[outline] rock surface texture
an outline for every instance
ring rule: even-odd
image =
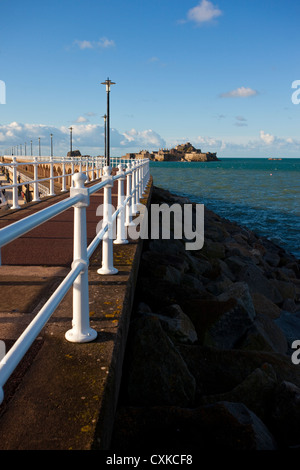
[[[213,449],[232,450],[267,450],[300,448],[300,365],[292,359],[297,351],[292,343],[300,338],[300,263],[295,257],[266,239],[217,215],[205,208],[204,247],[197,251],[186,251],[184,240],[145,240],[127,349],[120,402],[116,418],[112,449],[123,451],[134,449],[147,452],[156,450],[193,451]],[[155,187],[151,203],[185,204],[187,200]]]

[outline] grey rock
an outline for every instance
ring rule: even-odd
[[[252,326],[247,331],[245,336],[241,342],[238,347],[242,349],[249,350],[266,351],[277,352],[281,354],[286,354],[288,350],[288,344],[285,336],[281,329],[276,325],[273,320],[268,317],[264,315],[257,315],[254,321]]]
[[[291,347],[292,341],[300,339],[300,313],[296,313],[292,314],[290,312],[282,311],[280,317],[274,321],[278,327],[282,330],[286,337],[289,346]]]
[[[264,274],[260,268],[253,264],[250,264],[241,270],[238,276],[239,281],[247,282],[251,293],[260,293],[275,303],[279,303],[283,300],[282,296],[280,292],[272,282]]]
[[[128,378],[128,394],[131,402],[138,405],[167,405],[192,406],[195,396],[196,386],[194,378],[189,371],[184,361],[172,342],[164,331],[162,327],[159,319],[149,315],[142,315],[137,319],[133,325],[129,347],[130,348],[131,362]]]

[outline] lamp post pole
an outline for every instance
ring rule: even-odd
[[[107,161],[107,116],[106,114],[103,116],[104,120],[104,150],[105,164],[107,164],[106,159]]]
[[[32,139],[31,142],[31,157],[33,155],[32,148]]]
[[[51,156],[53,156],[53,135],[51,132],[50,136],[51,140]]]
[[[68,128],[70,129],[70,155],[72,158],[72,132],[73,128],[72,127]]]
[[[110,104],[110,97],[109,99],[110,91],[110,86],[115,84],[115,82],[112,82],[108,77],[106,81],[101,83],[101,84],[106,85],[107,99],[107,126],[106,124],[107,132],[107,143],[106,148],[107,146],[106,157],[106,165],[110,167],[110,108],[109,110]]]
[[[41,151],[40,138],[38,138],[39,144],[39,156],[41,156]]]

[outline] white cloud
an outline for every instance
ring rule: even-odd
[[[76,40],[75,39],[74,44],[78,45],[78,46],[81,50],[88,49],[92,49],[93,47],[92,43],[89,41],[85,40],[81,41],[80,40]]]
[[[88,122],[88,119],[83,116],[79,116],[76,120],[75,122],[77,123],[81,123]]]
[[[192,8],[188,11],[187,16],[188,21],[193,21],[198,24],[202,24],[210,21],[222,15],[222,11],[217,7],[213,5],[213,3],[207,0],[201,0],[201,1],[196,7]]]
[[[112,40],[110,40],[105,37],[102,37],[96,44],[97,46],[103,48],[113,47],[115,44],[116,43]]]
[[[260,132],[260,138],[265,144],[269,145],[274,143],[275,139],[275,137],[273,135],[265,133],[262,129]]]
[[[23,151],[25,142],[27,143],[27,155],[30,151],[30,142],[32,139],[33,145],[33,152],[36,156],[38,152],[38,137],[41,141],[42,155],[49,155],[50,151],[50,134],[53,134],[54,155],[65,155],[69,151],[70,133],[69,126],[64,126],[58,127],[39,124],[24,124],[14,122],[4,125],[0,125],[0,140],[2,149],[10,148],[22,145]],[[151,129],[139,131],[135,129],[123,133],[111,127],[110,136],[111,151],[120,156],[131,151],[137,151],[144,149],[154,150],[166,145],[165,140],[157,133]],[[72,134],[73,150],[78,149],[84,154],[98,155],[103,152],[104,140],[104,129],[103,125],[93,124],[81,121],[78,117],[77,123],[72,124]]]
[[[89,49],[95,49],[100,48],[104,49],[115,46],[115,44],[114,40],[106,38],[107,37],[103,37],[99,39],[99,41],[79,40],[75,40],[72,44],[78,46],[80,50]]]
[[[241,87],[234,90],[224,93],[223,93],[219,96],[222,98],[243,98],[258,95],[258,93],[257,91],[250,88],[242,87]]]
[[[148,147],[155,148],[160,148],[165,146],[166,144],[165,140],[157,133],[150,129],[142,131],[138,131],[134,129],[132,129],[123,134],[125,138],[122,142],[123,145],[127,145],[129,143],[134,146],[138,148],[142,147],[144,148]]]

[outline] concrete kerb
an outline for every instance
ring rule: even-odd
[[[122,373],[122,367],[133,300],[143,241],[139,240],[126,245],[115,245],[114,263],[119,270],[118,276],[98,276],[97,271],[101,262],[101,250],[96,250],[89,267],[90,315],[91,326],[98,331],[98,338],[93,343],[73,344],[64,340],[64,333],[70,326],[72,311],[72,292],[68,293],[39,337],[25,357],[20,367],[18,388],[8,403],[0,419],[0,450],[69,450],[107,450],[110,444]],[[143,203],[149,206],[152,192],[152,182],[150,180]]]

